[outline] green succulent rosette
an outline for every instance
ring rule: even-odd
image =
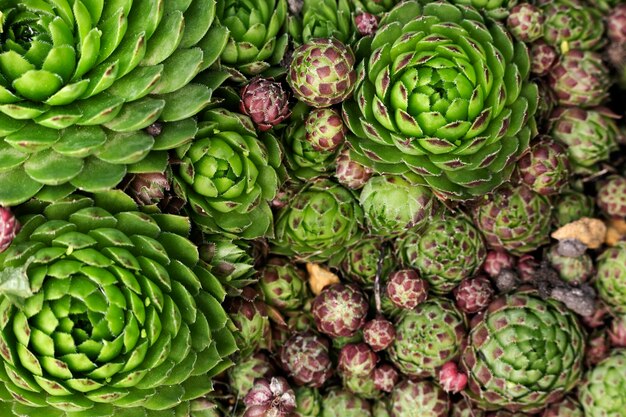
[[[465,337],[466,329],[465,317],[452,302],[446,299],[437,297],[428,300],[418,305],[415,309],[404,311],[396,321],[396,339],[388,349],[390,360],[402,373],[412,378],[420,378],[430,376],[435,376],[438,368],[458,356],[461,348],[461,341]]]
[[[579,389],[578,396],[579,400],[583,407],[585,417],[626,417],[626,350],[622,349],[616,349],[609,357],[605,359],[596,366],[587,372],[583,384]]]
[[[580,219],[583,217],[594,217],[595,213],[595,202],[594,198],[574,189],[571,189],[559,194],[554,202],[552,214],[553,223],[556,228],[559,228],[567,224]]]
[[[296,401],[297,406],[293,413],[294,417],[320,417],[322,410],[322,396],[318,389],[304,386],[295,389]]]
[[[329,392],[323,399],[323,408],[321,417],[333,417],[337,416],[348,417],[371,417],[371,407],[368,401],[346,390],[334,389]]]
[[[334,38],[345,44],[349,44],[353,39],[356,32],[354,26],[352,18],[352,8],[349,0],[304,0],[300,16],[289,16],[288,20],[289,34],[294,41],[298,44],[302,44],[316,38]]]
[[[211,376],[221,372],[233,363],[227,357],[236,351],[232,324],[222,306],[225,293],[219,282],[199,259],[198,250],[186,237],[190,229],[189,220],[178,216],[140,212],[131,198],[119,191],[112,191],[89,198],[75,195],[51,204],[35,201],[21,207],[22,230],[7,251],[0,255],[0,279],[2,283],[0,333],[0,400],[12,416],[49,417],[167,416],[190,415],[190,400],[202,397],[212,390]]]
[[[522,289],[516,293],[500,297],[491,303],[484,316],[471,330],[463,352],[461,364],[468,377],[468,384],[464,394],[479,407],[488,410],[504,409],[532,413],[560,400],[581,381],[585,346],[585,334],[575,315],[562,304],[554,300],[542,298],[531,290]]]
[[[356,55],[361,58],[353,98],[343,103],[344,119],[356,137],[350,140],[354,149],[352,158],[380,173],[401,174],[411,171],[418,175],[420,183],[428,184],[440,197],[457,200],[469,199],[491,191],[510,177],[516,161],[527,148],[530,138],[534,135],[538,93],[536,85],[528,81],[530,62],[526,45],[512,39],[502,24],[484,18],[476,9],[441,2],[431,3],[422,6],[416,2],[404,2],[384,16],[374,37],[363,38],[356,47]]]
[[[275,223],[275,238],[270,239],[274,253],[290,256],[309,261],[327,261],[333,258],[341,259],[346,250],[361,239],[362,235],[363,212],[353,192],[328,179],[321,179],[306,184],[294,195],[289,203],[278,212]]]
[[[382,239],[373,237],[367,237],[362,239],[348,250],[338,266],[347,279],[360,285],[369,288],[374,286],[379,266],[379,260],[382,256],[381,271],[381,277],[387,277],[390,272],[397,266],[391,245],[384,245]]]
[[[222,238],[213,238],[207,239],[200,245],[200,258],[209,265],[211,271],[218,279],[222,284],[226,290],[228,295],[233,296],[239,295],[244,287],[255,284],[258,280],[254,266],[255,262],[251,254],[255,248],[245,241],[238,240],[234,241]]]
[[[320,177],[327,177],[333,174],[335,169],[335,160],[339,150],[323,150],[315,149],[311,142],[307,138],[305,123],[301,120],[295,120],[285,129],[282,140],[283,146],[285,150],[285,162],[289,173],[294,177],[300,180],[305,181]]]
[[[543,39],[549,44],[563,51],[571,49],[588,50],[595,50],[600,48],[605,44],[603,14],[598,8],[593,6],[586,0],[557,0],[553,1],[541,0],[540,7],[545,18]]]
[[[287,0],[222,0],[217,3],[216,15],[219,21],[230,33],[227,43],[221,55],[221,62],[236,81],[245,81],[247,76],[256,75],[279,63],[287,49],[288,37],[286,32]]]
[[[596,272],[594,284],[600,298],[612,309],[618,313],[626,313],[626,243],[622,242],[616,246],[607,249],[597,258],[596,267]]]
[[[450,410],[450,401],[448,396],[444,390],[438,385],[428,380],[416,381],[408,379],[403,381],[395,387],[391,394],[389,409],[391,417],[444,417],[448,415]]]
[[[196,75],[216,62],[226,43],[227,31],[213,25],[217,1],[190,0],[182,1],[148,0],[88,1],[46,0],[3,0],[0,4],[0,198],[1,205],[17,205],[39,193],[38,198],[53,201],[68,195],[76,189],[97,193],[115,187],[127,173],[163,172],[167,164],[167,151],[193,138],[195,122],[189,118],[211,103],[212,89],[221,82],[217,76],[210,85],[193,81]],[[141,130],[157,122],[163,124],[160,134],[151,135]]]
[[[400,0],[351,0],[356,14],[366,12],[375,15],[380,16],[385,13],[391,10]]]
[[[518,2],[518,0],[451,0],[451,2],[460,5],[470,6],[480,10],[492,19],[505,19],[509,14],[510,9],[514,7]]]
[[[411,234],[400,241],[399,248],[400,256],[405,264],[418,270],[421,277],[427,280],[429,284],[429,290],[437,294],[443,294],[452,291],[463,279],[473,276],[482,265],[486,257],[487,251],[482,236],[469,219],[462,215],[453,215],[449,213],[441,218],[428,223],[425,229],[418,234]]]
[[[283,175],[281,169],[282,153],[278,141],[268,132],[259,140],[251,120],[246,116],[223,109],[211,109],[201,115],[195,140],[176,149],[176,154],[181,163],[174,167],[174,191],[189,203],[191,217],[195,224],[205,233],[250,239],[272,234],[272,213],[268,203],[276,196]]]

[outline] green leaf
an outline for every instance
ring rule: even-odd
[[[81,173],[70,181],[71,184],[78,188],[88,192],[99,192],[111,189],[120,183],[126,173],[126,169],[124,165],[111,164],[96,158],[91,157],[85,160],[85,164]]]
[[[44,185],[30,178],[23,169],[16,169],[8,172],[0,172],[0,205],[7,206],[15,206],[26,201],[35,195]]]
[[[215,16],[216,4],[216,0],[193,0],[189,7],[184,11],[185,27],[184,33],[179,48],[190,48],[200,42],[206,34],[211,26]]]
[[[183,14],[179,11],[174,11],[163,18],[152,37],[149,40],[144,58],[141,64],[143,66],[159,64],[172,54],[176,50],[182,39],[185,25]]]
[[[193,48],[189,49],[180,49],[176,51],[168,58],[163,63],[164,69],[161,79],[154,88],[153,93],[158,94],[163,94],[172,92],[177,90],[188,84],[200,71],[203,63],[203,51],[199,48]]]
[[[156,65],[154,66],[138,67],[122,78],[117,80],[107,91],[115,96],[122,98],[126,101],[133,101],[143,97],[150,93],[156,86],[161,78],[163,71],[163,65]]]
[[[212,91],[208,87],[198,84],[189,84],[184,87],[172,93],[156,96],[159,98],[165,100],[166,104],[161,115],[160,119],[166,122],[178,121],[192,116],[198,113],[210,104],[212,95]]]
[[[70,157],[58,153],[50,149],[33,154],[28,161],[24,164],[24,169],[29,176],[40,183],[47,185],[59,185],[67,182],[78,175],[82,171],[83,165],[83,160],[79,158]]]
[[[113,164],[128,164],[137,162],[143,159],[150,151],[154,143],[154,138],[143,131],[136,131],[127,133],[109,132],[107,136],[107,143],[100,149],[96,155],[101,160]]]
[[[36,69],[36,67],[25,58],[18,53],[12,50],[0,54],[0,69],[3,76],[7,78],[10,82],[21,77],[25,73]]]

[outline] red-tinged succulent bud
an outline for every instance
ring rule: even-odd
[[[324,288],[322,292],[314,299],[311,310],[318,329],[319,331],[332,337],[351,336],[364,325],[369,306],[365,296],[358,286],[351,284],[334,284]]]
[[[376,352],[381,351],[387,348],[395,340],[396,332],[393,323],[381,317],[372,320],[366,323],[363,329],[363,340]]]
[[[588,338],[585,353],[585,362],[589,368],[596,365],[604,359],[609,356],[610,350],[610,344],[607,332],[602,329],[591,334]]]
[[[355,18],[355,23],[357,30],[360,34],[364,36],[368,36],[374,34],[378,28],[379,18],[375,15],[365,12],[358,14]]]
[[[531,282],[535,279],[536,273],[540,266],[539,263],[532,255],[527,254],[521,256],[518,260],[517,265],[517,269],[519,276],[523,282]]]
[[[546,136],[531,146],[529,150],[518,162],[518,168],[520,179],[536,192],[543,195],[551,195],[560,193],[568,184],[570,172],[570,166],[565,147],[559,143]]]
[[[246,407],[243,417],[289,417],[296,407],[296,399],[295,394],[289,385],[286,379],[281,377],[273,377],[270,379],[260,379],[256,381],[253,387],[246,396],[244,400]]]
[[[398,307],[409,310],[414,309],[416,306],[425,301],[428,296],[428,284],[425,280],[421,279],[416,271],[411,269],[403,269],[392,273],[389,278],[386,287],[386,292],[390,300]]]
[[[339,183],[351,189],[359,189],[363,187],[372,176],[373,172],[372,169],[365,166],[353,160],[350,155],[350,149],[348,146],[344,146],[335,161],[336,165],[336,170],[335,175]]]
[[[293,335],[282,347],[280,353],[280,360],[283,367],[298,385],[306,385],[312,387],[321,387],[333,373],[331,360],[329,354],[329,344],[327,339],[309,332],[304,332]]]
[[[602,184],[598,191],[597,198],[597,205],[608,218],[622,219],[626,218],[626,178],[618,175],[612,175]]]
[[[3,207],[0,206],[0,253],[7,249],[17,234],[20,228],[20,224],[19,223],[9,208]]]
[[[556,49],[545,42],[540,40],[530,46],[531,66],[531,73],[542,76],[547,74],[557,61],[558,53]]]
[[[143,205],[150,205],[159,203],[165,196],[166,192],[170,190],[170,185],[165,174],[156,172],[158,173],[147,173],[134,175],[127,189],[138,204]]]
[[[522,3],[511,8],[507,21],[507,27],[514,37],[523,42],[531,42],[535,41],[543,36],[543,25],[545,18],[541,10],[537,7],[528,3]]]
[[[552,404],[547,407],[541,415],[541,417],[584,417],[585,414],[581,405],[577,400],[571,397],[566,397],[561,401],[557,403]]]
[[[619,4],[613,9],[607,17],[607,34],[609,38],[613,41],[617,43],[626,43],[626,4]]]
[[[370,374],[374,369],[378,361],[378,355],[365,343],[350,343],[341,348],[338,361],[338,368],[344,373],[349,375],[362,376]]]
[[[492,278],[496,278],[500,273],[504,269],[513,269],[515,266],[515,257],[507,252],[503,250],[490,250],[487,254],[483,267],[484,271]]]
[[[306,141],[310,143],[313,149],[320,151],[334,151],[344,142],[347,129],[339,112],[330,108],[315,109],[308,114],[305,120]]]
[[[256,77],[242,89],[241,94],[240,108],[241,112],[249,116],[257,126],[260,131],[267,131],[290,116],[291,112],[289,106],[289,93],[282,87],[281,83],[273,80]]]
[[[622,314],[615,317],[614,318],[609,329],[608,333],[611,344],[615,347],[626,347],[626,314]]]
[[[443,390],[450,393],[456,393],[460,392],[464,389],[467,384],[468,379],[466,374],[458,370],[458,365],[454,362],[450,361],[443,365],[439,372],[439,383]]]
[[[376,368],[373,373],[374,382],[375,386],[379,391],[388,392],[388,393],[392,391],[399,381],[400,375],[396,368],[389,364],[385,363],[377,367]]]
[[[462,281],[453,291],[457,306],[463,311],[470,314],[475,313],[484,309],[488,306],[491,301],[494,294],[494,290],[489,279],[483,276],[478,276],[473,278],[469,278]]]
[[[593,329],[601,327],[605,325],[610,313],[610,309],[601,301],[597,301],[595,310],[593,314],[589,316],[582,316],[581,318],[586,327]]]

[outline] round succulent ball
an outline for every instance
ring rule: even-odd
[[[275,257],[268,260],[265,267],[260,271],[258,285],[264,295],[264,299],[267,304],[282,310],[289,311],[299,309],[302,305],[307,295],[307,284],[305,280],[305,273],[295,265],[284,258]]]
[[[18,221],[9,208],[0,206],[0,253],[4,252],[8,248],[19,231],[20,225]]]
[[[492,278],[495,279],[501,272],[501,271],[506,269],[511,270],[515,267],[516,260],[514,256],[503,250],[489,250],[487,254],[483,267],[484,271]]]
[[[561,401],[550,405],[545,409],[541,415],[541,417],[585,417],[585,415],[582,407],[578,400],[573,397],[568,396]]]
[[[287,78],[296,98],[310,106],[318,108],[328,107],[343,101],[352,93],[356,79],[356,73],[354,69],[355,57],[350,48],[334,38],[316,38],[304,43],[294,51]]]
[[[557,271],[561,279],[573,285],[579,285],[585,282],[593,275],[594,267],[592,258],[586,253],[576,257],[566,256],[559,253],[559,245],[555,243],[546,254],[546,258],[550,263],[553,269]]]
[[[321,109],[314,109],[306,116],[305,123],[306,139],[311,145],[313,149],[320,151],[333,151],[343,144],[347,130],[342,119],[340,114],[337,110],[329,108],[323,108]]]
[[[368,376],[374,369],[378,361],[378,355],[372,350],[368,344],[364,343],[349,343],[340,349],[338,361],[338,369],[345,374],[355,376]]]
[[[595,212],[594,207],[594,199],[590,196],[575,190],[568,190],[558,195],[553,207],[552,217],[554,225],[558,228],[584,217],[593,217]]]
[[[332,337],[349,336],[353,336],[365,323],[369,305],[366,297],[359,287],[353,284],[343,284],[337,283],[324,288],[320,294],[314,299],[311,311],[318,329],[321,332]]]
[[[321,417],[335,417],[339,416],[346,417],[371,417],[371,407],[368,401],[346,390],[332,389],[323,399],[323,409]]]
[[[373,371],[366,375],[361,375],[341,374],[343,385],[346,389],[364,399],[376,399],[382,397],[382,392],[377,389],[373,377]]]
[[[613,318],[611,322],[610,328],[608,332],[609,338],[612,346],[617,347],[626,347],[626,314],[620,314]]]
[[[618,175],[613,175],[603,182],[598,191],[596,199],[598,206],[605,216],[609,218],[622,219],[626,218],[626,178]]]
[[[555,48],[540,39],[539,41],[533,43],[530,48],[531,66],[531,72],[536,75],[543,76],[547,74],[556,62],[559,56],[558,52]]]
[[[626,43],[626,4],[620,4],[613,8],[606,18],[607,26],[607,35],[612,42],[619,43]]]
[[[234,334],[241,357],[247,357],[260,348],[270,332],[270,324],[267,312],[266,305],[260,300],[258,294],[250,287],[246,287],[242,296],[230,299],[228,312],[233,323],[238,330]]]
[[[390,411],[391,417],[447,417],[450,409],[450,401],[448,396],[439,386],[428,380],[415,381],[411,380],[404,380],[394,388],[391,394],[390,407]]]
[[[290,116],[291,112],[289,104],[289,95],[281,83],[274,80],[256,77],[243,87],[241,93],[241,99],[239,105],[240,111],[250,117],[260,131],[266,131],[277,125]]]
[[[626,313],[626,242],[620,242],[617,246],[606,249],[596,260],[596,266],[597,270],[594,283],[600,298],[613,310],[619,313]]]
[[[453,291],[457,307],[464,312],[471,314],[484,310],[489,305],[494,295],[494,290],[489,279],[484,276],[479,276],[471,278],[464,279]]]
[[[547,1],[543,0],[539,3],[545,17],[544,26],[544,39],[550,44],[560,49],[564,44],[570,49],[591,50],[598,49],[604,42],[604,26],[602,12],[595,7],[591,7],[588,1],[582,0],[561,0]]]
[[[545,19],[541,10],[537,7],[529,3],[522,3],[511,8],[507,21],[507,27],[512,35],[519,40],[523,42],[534,42],[543,36],[543,24]]]
[[[368,36],[374,34],[378,28],[379,18],[375,15],[367,12],[363,12],[356,15],[354,19],[356,28],[360,35],[364,36]]]
[[[585,417],[626,417],[626,372],[626,350],[619,349],[612,352],[611,356],[602,361],[598,365],[587,372],[585,379],[582,385],[579,389],[578,396],[579,400],[583,407]]]
[[[392,344],[396,336],[395,325],[390,321],[382,317],[378,317],[366,323],[363,329],[363,340],[376,352],[384,350]]]
[[[273,373],[274,369],[270,362],[268,356],[261,352],[258,352],[249,357],[243,358],[228,370],[229,384],[232,389],[241,397],[244,397],[250,390],[253,386],[256,379],[269,377]]]
[[[321,414],[322,408],[322,396],[318,389],[304,386],[295,389],[296,401],[296,408],[293,413],[293,417],[317,417]]]
[[[431,219],[438,206],[437,201],[429,188],[412,183],[403,177],[392,175],[374,176],[367,182],[361,191],[359,200],[364,212],[364,216],[371,234],[384,237],[392,237],[404,234],[408,231],[418,229]]]
[[[267,379],[260,379],[256,380],[252,388],[245,397],[243,401],[246,407],[243,417],[259,417],[263,416],[280,417],[290,417],[296,406],[296,397],[294,392],[287,380],[283,377],[272,377]]]
[[[544,137],[532,145],[529,150],[518,162],[518,169],[521,181],[523,182],[536,192],[543,195],[550,195],[559,194],[568,184],[570,172],[569,160],[564,146],[548,137]]]
[[[474,209],[474,223],[481,232],[490,246],[495,249],[503,249],[514,255],[520,255],[533,251],[549,241],[550,227],[551,204],[547,197],[537,193],[524,185],[514,187],[508,184],[499,189],[483,204]]]
[[[329,343],[324,337],[316,335],[310,332],[304,332],[295,334],[287,340],[280,350],[280,361],[282,366],[292,379],[299,385],[304,385],[316,388],[321,387],[329,379],[333,372],[332,363],[329,354]]]
[[[465,317],[452,302],[443,298],[433,298],[421,304],[412,310],[406,311],[400,316],[396,323],[396,339],[388,350],[390,359],[395,366],[404,374],[412,378],[435,376],[437,368],[456,357],[460,350],[461,344],[466,332]]]
[[[381,276],[387,276],[395,265],[392,249],[391,245],[383,245],[382,239],[376,238],[364,238],[348,250],[339,266],[340,269],[350,281],[366,287],[373,287],[378,268],[378,262],[382,255],[382,263]]]
[[[386,294],[392,303],[398,307],[403,309],[410,310],[426,300],[428,296],[428,284],[425,280],[421,279],[418,273],[412,269],[403,269],[390,274],[386,284]]]
[[[531,290],[522,289],[512,294],[502,296],[491,303],[487,310],[473,326],[469,334],[462,356],[461,365],[468,378],[468,388],[464,393],[478,406],[487,410],[505,409],[516,412],[536,412],[548,405],[558,401],[579,383],[582,373],[585,345],[585,336],[576,316],[561,303],[552,299],[545,300]]]
[[[335,161],[336,167],[335,177],[337,178],[338,182],[348,188],[355,190],[362,188],[372,176],[373,172],[371,168],[367,167],[356,161],[351,157],[349,146],[344,146],[338,155]]]
[[[373,377],[376,388],[381,391],[388,393],[392,391],[397,384],[400,378],[400,373],[391,365],[387,363],[377,366],[373,373]]]
[[[462,215],[449,214],[427,224],[425,229],[418,234],[412,234],[400,241],[399,252],[404,264],[418,270],[421,277],[428,281],[430,290],[436,294],[446,294],[459,284],[461,280],[474,275],[484,262],[487,252],[483,238],[470,219]]]

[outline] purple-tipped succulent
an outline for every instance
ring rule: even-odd
[[[374,369],[373,376],[375,387],[379,390],[387,393],[391,392],[398,382],[400,378],[399,372],[390,364],[386,363],[382,364]]]
[[[318,329],[319,331],[332,337],[351,336],[365,324],[366,317],[368,310],[368,302],[366,297],[359,287],[353,284],[334,284],[324,288],[320,294],[314,299],[311,310]]]
[[[403,269],[392,273],[389,277],[386,286],[386,293],[390,300],[397,306],[404,309],[411,310],[421,303],[425,301],[428,296],[428,283],[424,279],[420,278],[417,272],[412,269]]]
[[[490,277],[495,279],[501,272],[503,270],[507,269],[512,270],[515,266],[516,260],[514,256],[505,251],[500,249],[488,251],[483,267],[484,270]]]
[[[602,212],[609,218],[622,219],[626,218],[626,178],[618,175],[611,175],[600,187],[597,196],[597,203]]]
[[[457,364],[451,361],[442,366],[438,374],[439,380],[439,384],[443,390],[449,393],[458,393],[464,390],[467,384],[467,375],[460,371]]]
[[[559,55],[556,49],[542,40],[539,40],[531,45],[530,49],[531,63],[531,73],[542,76],[547,74],[557,61]]]
[[[291,115],[291,111],[289,105],[289,94],[283,87],[281,83],[273,80],[256,77],[243,87],[241,93],[240,108],[241,112],[249,116],[260,131],[267,131]]]
[[[365,343],[350,343],[341,348],[339,355],[338,364],[339,370],[345,374],[353,376],[365,376],[371,373],[375,368],[379,358],[377,354]]]
[[[491,301],[494,295],[494,290],[489,279],[484,276],[478,276],[466,279],[461,282],[453,291],[457,307],[463,311],[470,314],[478,312],[486,308]]]
[[[304,332],[295,334],[285,342],[280,351],[280,361],[283,367],[298,385],[306,385],[312,387],[321,387],[333,373],[332,364],[329,354],[329,345],[328,340],[321,336],[316,335],[311,332]]]
[[[315,38],[305,43],[296,49],[293,54],[293,58],[289,68],[288,81],[296,97],[307,105],[318,108],[328,107],[341,102],[351,95],[357,76],[354,68],[355,57],[350,48],[334,38]]]
[[[309,142],[312,148],[318,151],[333,151],[343,144],[347,130],[340,113],[337,110],[329,108],[313,109],[307,116],[305,120],[306,141]]]
[[[355,25],[358,32],[363,36],[368,36],[374,34],[378,28],[379,18],[375,15],[367,12],[363,12],[355,15]]]
[[[395,339],[396,333],[394,324],[382,317],[378,317],[366,323],[363,329],[363,339],[375,352],[382,351],[391,345]]]
[[[608,333],[611,344],[614,347],[618,347],[622,348],[626,347],[626,314],[617,314],[613,319],[610,326]]]
[[[156,173],[146,173],[134,175],[127,190],[134,199],[139,205],[151,205],[159,203],[165,196],[166,192],[170,190],[170,185],[166,176],[165,173],[154,172]]]
[[[7,249],[19,231],[20,225],[19,223],[9,208],[0,206],[0,253]]]
[[[289,417],[296,407],[296,399],[295,394],[289,385],[286,379],[281,377],[273,377],[270,379],[261,379],[257,380],[251,390],[249,391],[244,400],[246,407],[243,417]]]
[[[537,40],[543,36],[543,24],[545,19],[541,10],[537,7],[528,3],[521,3],[511,8],[507,20],[507,27],[512,35],[519,40],[523,42],[532,42]]]
[[[564,146],[557,142],[546,136],[542,138],[531,146],[529,150],[518,162],[518,169],[521,181],[528,185],[533,190],[542,195],[551,195],[560,193],[568,184],[570,172],[569,160]]]
[[[450,403],[448,395],[436,384],[427,380],[416,381],[410,380],[405,380],[396,386],[391,394],[390,413],[392,417],[401,417],[415,415],[433,417],[447,417],[450,409]]]
[[[626,43],[626,4],[623,3],[616,6],[609,14],[606,18],[607,28],[607,34],[610,40],[617,43]]]
[[[238,330],[234,334],[242,357],[246,357],[250,355],[260,348],[269,337],[271,329],[266,305],[260,298],[255,290],[250,287],[246,287],[243,291],[241,297],[231,298],[228,311],[232,321]]]
[[[339,183],[351,189],[359,189],[363,187],[373,175],[373,170],[353,160],[350,155],[350,149],[348,146],[344,146],[335,160],[336,166],[336,170],[335,175]]]

